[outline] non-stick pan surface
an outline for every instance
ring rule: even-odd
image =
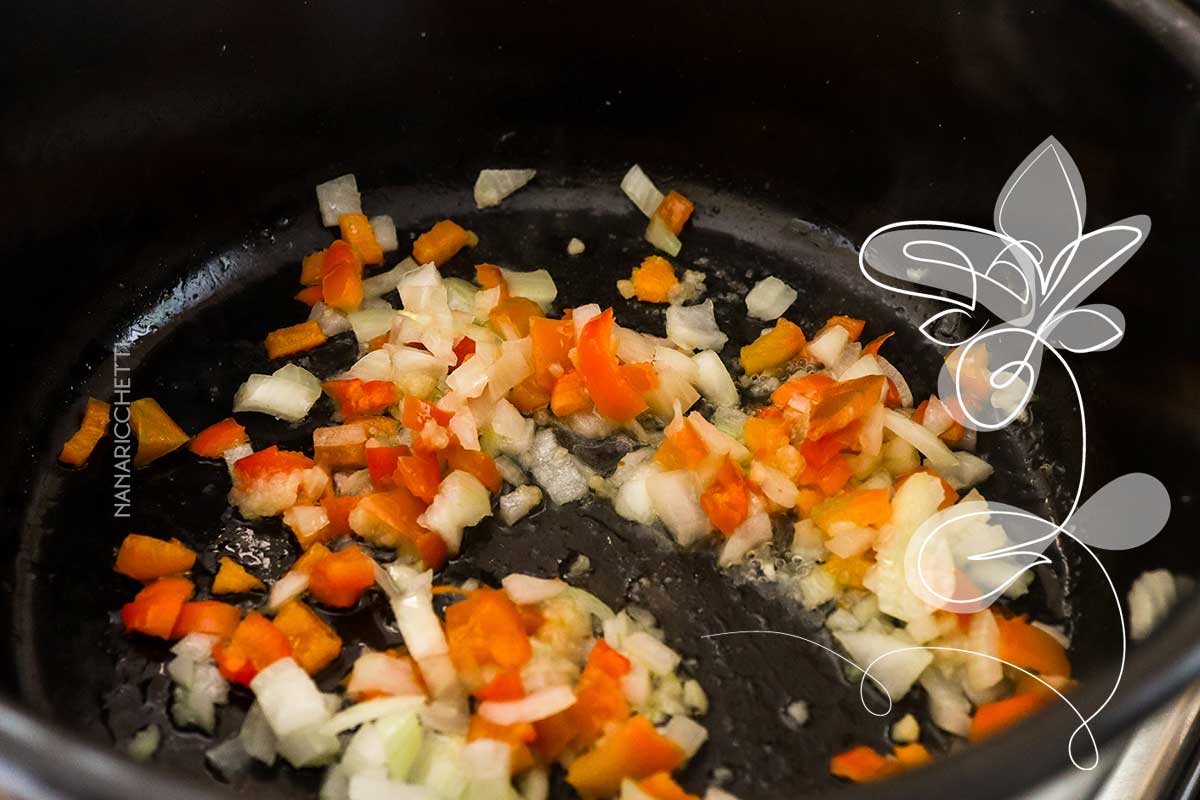
[[[884,745],[890,721],[911,710],[924,718],[921,692],[914,692],[883,719],[867,713],[837,660],[813,644],[768,634],[706,639],[711,634],[743,630],[783,631],[830,644],[819,615],[805,611],[777,584],[762,578],[761,563],[731,574],[718,571],[711,550],[676,554],[663,533],[619,519],[602,499],[540,511],[511,530],[489,521],[468,534],[463,554],[446,569],[448,579],[478,578],[493,584],[510,571],[562,576],[580,553],[589,557],[592,569],[575,581],[616,607],[632,602],[652,610],[712,700],[709,743],[687,769],[684,782],[696,791],[716,779],[743,797],[819,795],[837,784],[827,770],[829,755],[857,743]],[[83,471],[53,465],[54,447],[74,421],[66,414],[36,461],[36,482],[21,549],[30,567],[16,577],[16,661],[20,691],[34,708],[103,743],[121,744],[150,722],[170,731],[165,645],[121,635],[117,612],[136,587],[109,569],[115,546],[131,530],[178,537],[204,554],[198,573],[212,575],[219,554],[234,555],[267,579],[279,577],[295,556],[294,540],[277,519],[247,522],[228,509],[226,468],[179,452],[134,475],[131,519],[112,518],[113,462],[103,447]],[[260,342],[266,331],[303,319],[305,308],[291,299],[299,257],[328,239],[306,198],[283,218],[188,263],[185,277],[164,294],[148,291],[129,299],[122,321],[130,338],[132,395],[157,397],[186,430],[196,430],[229,410],[234,392],[248,374],[272,370]],[[861,276],[848,242],[799,219],[697,186],[682,187],[699,205],[682,262],[705,270],[722,326],[731,336],[727,360],[762,327],[745,317],[742,299],[753,282],[773,273],[801,290],[794,319],[810,331],[835,312],[870,319],[871,332],[898,331],[889,349],[919,395],[932,390],[940,355],[914,329],[921,309],[880,295]],[[615,178],[591,185],[533,186],[495,211],[475,212],[467,187],[411,187],[366,193],[368,208],[393,214],[402,231],[417,231],[448,215],[478,232],[482,245],[445,268],[452,274],[468,274],[476,261],[549,268],[560,288],[560,308],[590,302],[617,306],[620,321],[661,334],[662,310],[621,301],[614,287],[617,269],[648,255],[638,216],[617,189]],[[1053,383],[1028,424],[982,439],[980,451],[998,470],[985,489],[990,496],[1050,514],[1063,503],[1052,476],[1070,468],[1077,441],[1069,406],[1053,395]],[[1042,569],[1036,590],[1021,605],[1049,622],[1073,624],[1072,599],[1095,581],[1083,565],[1059,552],[1057,570]],[[243,416],[255,444],[308,449],[312,429],[330,419],[331,405],[323,398],[305,423],[291,425],[253,414]],[[289,797],[316,790],[318,772],[257,768],[230,783],[243,796]],[[376,600],[334,618],[339,631],[376,648],[400,643],[385,603]],[[215,741],[197,733],[171,732],[155,760],[195,775],[205,775],[203,751]],[[345,368],[356,353],[352,335],[345,334],[296,362],[325,377]],[[563,437],[573,450],[598,469],[609,472],[626,447]],[[77,388],[103,397],[112,389],[112,357],[100,351]],[[217,740],[236,731],[250,696],[237,692],[231,706],[221,712]],[[1094,637],[1082,642],[1075,659],[1083,663],[1115,642]],[[785,711],[797,699],[808,703],[811,721],[800,727]],[[351,647],[325,680],[332,685],[346,673],[355,651]],[[588,243],[583,257],[567,257],[564,243],[575,235]],[[948,744],[927,724],[927,742],[941,751]]]

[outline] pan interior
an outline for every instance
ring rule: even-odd
[[[582,553],[592,568],[573,580],[615,608],[633,602],[652,611],[711,699],[708,743],[682,778],[692,792],[713,781],[742,796],[819,796],[835,783],[827,773],[828,755],[855,744],[884,745],[890,721],[868,714],[835,658],[810,643],[768,635],[707,639],[708,634],[745,629],[782,631],[829,644],[819,620],[761,574],[774,562],[721,573],[710,549],[678,554],[660,532],[620,520],[603,499],[543,510],[509,529],[489,520],[467,534],[463,554],[446,569],[453,581],[473,576],[494,584],[509,571],[562,576]],[[113,518],[113,456],[106,441],[86,468],[69,472],[51,462],[77,417],[62,414],[36,464],[32,503],[24,519],[14,613],[16,675],[23,702],[100,742],[121,743],[150,722],[169,732],[155,760],[211,781],[202,755],[213,739],[172,729],[167,714],[166,646],[120,634],[119,610],[137,588],[110,570],[115,547],[129,531],[179,538],[203,554],[196,573],[203,590],[221,554],[233,555],[266,577],[278,577],[295,556],[294,540],[277,519],[246,523],[228,508],[226,467],[178,452],[133,475],[130,519]],[[229,414],[235,389],[251,373],[273,371],[260,342],[267,331],[305,319],[306,308],[293,300],[300,256],[329,242],[309,204],[210,253],[179,258],[168,284],[140,289],[127,299],[122,321],[139,336],[121,365],[131,365],[132,397],[154,396],[189,433]],[[941,355],[915,331],[929,309],[878,294],[858,273],[857,258],[847,241],[781,211],[693,185],[682,186],[698,203],[678,264],[707,273],[707,296],[716,300],[721,328],[730,335],[727,361],[764,326],[746,317],[743,297],[756,280],[775,274],[801,292],[788,316],[810,333],[835,313],[867,318],[869,336],[895,329],[887,354],[910,380],[918,397],[932,392]],[[615,307],[619,323],[662,335],[662,308],[622,301],[614,284],[652,250],[642,239],[645,220],[622,196],[613,181],[591,186],[529,187],[497,209],[476,212],[465,189],[404,187],[369,193],[364,202],[371,213],[391,213],[404,237],[448,216],[480,234],[479,248],[452,261],[444,271],[469,278],[475,262],[550,270],[559,288],[558,308],[593,302]],[[1062,500],[1050,485],[1047,452],[1071,443],[1069,406],[1050,399],[1030,423],[981,438],[980,453],[997,467],[984,492],[990,497],[1049,514]],[[318,774],[257,766],[229,787],[240,797],[292,797],[315,791]],[[242,415],[254,444],[308,449],[313,428],[330,420],[331,407],[324,397],[304,424],[289,425],[258,415]],[[400,643],[379,601],[330,618],[345,638],[378,647]],[[1044,570],[1026,603],[1045,620],[1070,623],[1070,605],[1060,579],[1072,562],[1060,554],[1057,570]],[[356,354],[352,334],[344,334],[297,362],[324,377],[347,366]],[[112,359],[103,353],[67,392],[107,397],[113,389]],[[219,714],[218,740],[236,732],[250,696],[236,692]],[[574,442],[574,449],[595,466],[609,470],[623,451],[616,445]],[[810,721],[799,727],[785,711],[797,699],[808,703]],[[923,708],[918,690],[898,704],[890,718]],[[327,672],[330,686],[348,669],[355,650]],[[587,243],[584,255],[570,258],[564,248],[572,236]]]

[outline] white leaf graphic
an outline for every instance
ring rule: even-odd
[[[1108,305],[1090,305],[1073,309],[1057,316],[1048,326],[1043,336],[1050,345],[1078,354],[1107,350],[1119,344],[1124,332],[1124,318],[1119,309]]]

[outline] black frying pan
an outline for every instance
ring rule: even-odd
[[[1170,528],[1153,544],[1109,564],[1123,590],[1143,568],[1200,571],[1188,542],[1195,482],[1194,360],[1186,315],[1159,313],[1163,295],[1185,297],[1197,279],[1184,269],[1197,189],[1196,105],[1185,75],[1119,17],[1097,10],[1086,18],[1058,5],[1027,15],[1000,3],[962,9],[943,3],[892,13],[872,6],[870,24],[829,9],[617,9],[591,20],[550,9],[456,15],[435,6],[367,7],[350,19],[333,7],[309,6],[283,22],[232,6],[182,18],[151,10],[57,26],[76,46],[45,51],[31,32],[8,51],[23,76],[2,135],[13,169],[12,264],[27,265],[7,347],[23,379],[9,398],[14,428],[3,449],[12,561],[6,562],[7,686],[14,705],[0,717],[0,736],[24,791],[124,797],[150,778],[142,771],[75,744],[81,739],[105,749],[163,713],[162,647],[121,638],[111,616],[132,589],[107,569],[115,545],[128,530],[156,531],[236,553],[261,542],[265,576],[277,574],[292,546],[275,521],[247,528],[226,511],[224,470],[177,454],[137,477],[133,521],[111,520],[111,464],[100,458],[80,473],[65,473],[50,462],[78,415],[80,396],[111,386],[110,343],[144,320],[155,328],[135,346],[135,387],[162,400],[188,431],[223,413],[243,376],[266,366],[260,336],[302,316],[289,297],[299,256],[327,241],[313,213],[311,185],[345,168],[357,171],[371,212],[391,212],[405,232],[450,215],[482,234],[481,259],[551,269],[566,304],[616,301],[614,278],[644,253],[637,216],[615,189],[622,168],[634,160],[699,201],[684,260],[707,257],[713,288],[737,291],[774,272],[802,290],[796,320],[809,329],[833,312],[857,313],[896,335],[897,365],[928,392],[939,358],[911,329],[924,311],[870,291],[844,244],[795,218],[834,225],[858,242],[875,225],[917,215],[984,222],[1005,175],[1046,133],[1058,134],[1082,166],[1095,224],[1144,210],[1156,223],[1149,244],[1098,298],[1122,307],[1129,331],[1120,349],[1078,362],[1093,425],[1092,486],[1137,468],[1159,475],[1177,500]],[[555,575],[576,552],[590,555],[595,570],[581,582],[606,600],[649,606],[710,692],[712,740],[683,777],[695,790],[720,766],[733,772],[728,788],[747,797],[828,793],[827,756],[853,743],[883,744],[887,724],[867,714],[833,661],[802,643],[776,638],[702,640],[709,632],[761,626],[819,638],[819,622],[758,583],[718,575],[707,552],[675,557],[599,503],[542,513],[510,531],[483,525],[448,574],[495,580],[513,569]],[[998,467],[987,494],[1034,510],[1061,511],[1079,437],[1065,378],[1047,369],[1030,425],[985,439],[983,451]],[[1057,708],[990,743],[873,791],[881,796],[969,788],[972,797],[998,796],[1065,762],[1069,712]],[[1027,609],[1074,630],[1083,708],[1094,707],[1112,685],[1114,611],[1095,571],[1068,548],[1042,574]],[[1109,736],[1198,671],[1200,612],[1190,607],[1133,657],[1123,692],[1093,728]],[[475,213],[468,192],[475,169],[502,164],[538,166],[538,182],[494,212]],[[156,761],[195,781],[161,789],[173,798],[215,787],[201,760],[209,741],[187,733],[169,737]],[[288,796],[314,786],[314,774],[254,771],[231,786],[245,796]],[[381,645],[380,607],[366,606],[336,624]],[[247,416],[255,441],[306,441],[310,431]],[[351,343],[339,340],[309,360],[319,374],[349,359]],[[810,702],[813,720],[797,732],[782,711],[795,698]],[[737,344],[753,332],[731,303],[722,322]],[[618,305],[620,318],[656,330],[655,312]],[[571,235],[589,244],[581,261],[563,253]],[[237,728],[237,710],[222,713],[221,735]],[[593,464],[612,463],[618,453],[588,449]],[[803,38],[803,47],[774,39],[781,30]],[[922,707],[917,694],[896,710]]]

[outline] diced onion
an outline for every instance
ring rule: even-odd
[[[1128,597],[1130,628],[1130,636],[1136,640],[1144,639],[1158,626],[1178,600],[1181,588],[1186,589],[1186,583],[1167,570],[1162,569],[1145,572],[1136,579],[1129,590]]]
[[[639,209],[647,217],[651,217],[662,203],[664,196],[650,180],[636,163],[628,171],[621,181],[621,188],[626,195]]]
[[[579,336],[583,328],[588,322],[602,313],[598,304],[593,303],[580,306],[575,308],[572,317],[574,325],[576,340]]]
[[[798,292],[779,279],[773,276],[769,276],[756,284],[746,296],[745,301],[749,315],[762,320],[769,321],[777,319],[793,304],[798,297]]]
[[[535,722],[552,716],[574,705],[576,700],[573,690],[566,686],[556,686],[536,692],[518,700],[508,701],[487,701],[481,704],[478,709],[479,715],[498,725],[510,725]]]
[[[829,551],[842,558],[850,558],[861,554],[869,548],[876,538],[876,534],[872,529],[858,526],[853,523],[835,523],[831,528],[829,537],[825,544]]]
[[[536,303],[544,310],[548,309],[553,303],[557,296],[557,288],[554,281],[549,272],[544,269],[529,271],[518,271],[502,268],[501,272],[511,296],[526,298]]]
[[[836,363],[849,341],[849,333],[843,327],[833,324],[817,335],[808,345],[808,352],[815,358],[827,367]]]
[[[474,186],[474,197],[477,207],[481,209],[497,206],[506,198],[529,183],[536,176],[536,170],[530,169],[482,169],[479,174]]]
[[[505,577],[502,581],[503,588],[513,602],[519,605],[529,605],[539,603],[557,596],[567,590],[567,584],[560,579],[545,579],[517,573],[513,573]]]
[[[722,431],[703,417],[699,412],[694,411],[687,415],[687,419],[693,430],[704,442],[709,451],[716,455],[729,455],[734,461],[743,462],[750,458],[750,452],[742,443],[732,436]]]
[[[409,256],[389,270],[363,279],[363,292],[364,298],[371,298],[378,297],[396,290],[402,278],[407,274],[417,269],[419,265]]]
[[[444,478],[438,488],[434,500],[416,522],[442,537],[451,553],[457,553],[460,548],[464,528],[474,525],[491,513],[491,501],[489,492],[476,477],[462,470],[455,470]]]
[[[255,702],[251,706],[244,719],[238,737],[245,751],[253,758],[269,766],[274,764],[276,756],[276,737],[259,704]]]
[[[308,319],[317,322],[318,326],[326,337],[332,337],[352,329],[347,314],[332,308],[321,302],[317,302],[311,308]]]
[[[956,490],[960,490],[983,483],[993,472],[992,466],[986,461],[972,453],[961,451],[955,454],[956,464],[950,467],[944,467],[938,470],[939,474]]]
[[[723,567],[740,562],[750,550],[772,539],[772,525],[769,517],[763,510],[748,516],[734,531],[724,545],[719,558],[719,562]]]
[[[738,391],[729,372],[718,354],[710,349],[705,349],[693,356],[693,360],[697,368],[696,386],[708,402],[717,408],[733,407],[737,405],[739,400]]]
[[[933,468],[939,472],[956,467],[959,461],[941,439],[913,420],[891,409],[885,409],[884,414],[884,426],[917,449],[928,459]]]
[[[309,584],[309,574],[302,572],[291,571],[272,585],[268,600],[268,611],[276,611],[289,601],[301,595],[307,588]]]
[[[335,735],[383,717],[414,712],[424,705],[423,695],[373,699],[357,703],[331,717],[321,725],[321,733]]]
[[[365,773],[350,777],[347,790],[347,800],[429,800],[431,793],[424,787],[397,782],[381,776]]]
[[[749,475],[750,479],[761,488],[764,494],[773,503],[784,508],[793,508],[799,497],[799,491],[795,484],[782,472],[757,460],[751,464]]]
[[[649,475],[646,480],[646,488],[655,513],[680,545],[685,547],[707,536],[712,530],[711,524],[700,504],[700,494],[694,473],[683,469],[667,472],[659,472]]]
[[[690,759],[696,754],[707,739],[708,735],[707,729],[689,717],[678,715],[671,718],[661,731],[665,737],[675,742],[684,752],[685,758]]]
[[[626,327],[616,325],[614,329],[616,340],[616,355],[621,362],[629,363],[650,362],[654,357],[656,347],[661,340]]]
[[[529,461],[528,465],[533,477],[545,491],[551,500],[557,504],[565,504],[585,497],[589,490],[588,477],[577,460],[564,448],[559,445],[553,431],[549,429],[543,429],[536,434],[531,451],[527,454]]]
[[[501,398],[495,405],[491,421],[491,428],[496,437],[496,445],[501,452],[516,455],[527,452],[532,445],[536,426],[532,420],[525,417],[506,399]]]
[[[370,217],[368,221],[377,242],[384,253],[396,251],[399,247],[396,227],[393,218],[389,215],[377,215]]]
[[[205,760],[216,773],[227,780],[231,780],[245,770],[251,763],[251,758],[246,752],[239,738],[235,737],[225,741],[220,744],[205,751]],[[136,760],[144,760],[145,756],[132,752],[132,743],[130,755]],[[157,727],[152,728],[157,732]]]
[[[362,214],[361,197],[354,174],[348,174],[317,185],[316,190],[319,209],[324,227],[338,226],[342,214]]]
[[[991,610],[985,610],[971,615],[967,638],[967,649],[993,658],[974,656],[967,657],[966,670],[966,680],[969,688],[974,691],[985,690],[996,685],[1004,679],[1003,664],[994,658],[999,656],[999,629]]]
[[[790,547],[791,551],[805,560],[814,561],[822,560],[825,556],[824,535],[811,519],[804,519],[794,523],[793,538]]]
[[[449,649],[440,621],[432,606],[432,571],[415,575],[400,588],[389,572],[380,567],[376,571],[377,582],[388,596],[399,628],[409,653],[420,663],[426,659],[448,653]]]
[[[235,395],[233,411],[238,412],[255,412],[264,413],[291,422],[301,421],[321,395],[320,381],[308,371],[290,363],[271,375],[253,374],[241,386]]]
[[[302,668],[290,656],[276,661],[258,673],[249,684],[275,736],[283,737],[307,727],[324,724],[330,717],[326,703],[316,685]]]
[[[397,658],[386,653],[369,652],[362,655],[355,661],[346,691],[349,696],[354,697],[367,693],[375,692],[390,696],[423,695],[423,690],[410,660]]]
[[[390,308],[377,308],[357,311],[349,314],[348,319],[357,341],[361,344],[365,344],[382,335],[389,334],[396,316],[395,311]]]
[[[953,425],[955,421],[944,403],[935,395],[930,395],[921,424],[932,433],[939,436]]]
[[[950,733],[964,737],[969,735],[971,724],[970,716],[972,705],[959,685],[945,677],[938,668],[925,669],[920,679],[921,687],[926,690],[930,718],[936,726]]]
[[[666,326],[667,338],[680,347],[689,350],[720,350],[729,338],[719,330],[715,318],[713,300],[708,300],[703,303],[691,306],[670,306],[666,311]]]
[[[876,354],[876,361],[885,375],[896,389],[900,402],[901,407],[912,408],[914,399],[911,390],[907,382],[901,373],[885,358]]]
[[[825,569],[813,568],[797,581],[797,587],[801,600],[807,608],[814,609],[833,599],[837,595],[838,587],[836,579]]]
[[[651,218],[646,230],[644,238],[653,246],[673,257],[677,256],[681,250],[681,243],[677,236],[673,233],[665,221],[658,214],[654,214]]]
[[[893,701],[897,701],[907,693],[934,657],[928,650],[916,649],[912,643],[901,638],[884,633],[866,631],[836,632],[835,637],[861,669],[870,669],[870,676],[885,688]]]
[[[860,377],[864,377],[872,375],[882,375],[883,371],[873,355],[868,354],[860,357],[849,367],[838,375],[838,381],[849,381]]]
[[[680,655],[660,640],[643,631],[637,631],[621,638],[621,650],[630,658],[642,664],[654,675],[671,675],[679,664],[681,659]]]

